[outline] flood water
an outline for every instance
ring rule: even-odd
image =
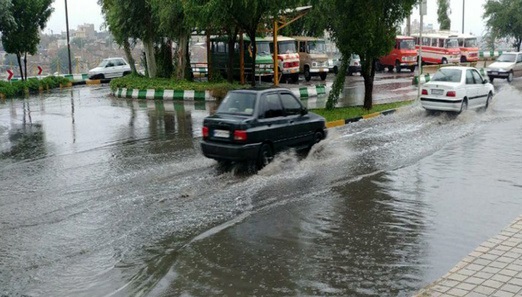
[[[520,177],[522,162],[522,106],[519,80],[517,87],[496,81],[497,94],[489,110],[480,112],[469,111],[457,117],[446,114],[429,116],[417,105],[404,108],[394,114],[330,129],[328,138],[314,147],[306,159],[289,152],[277,156],[274,162],[255,175],[244,174],[234,168],[225,172],[201,155],[198,144],[202,119],[215,107],[213,103],[137,101],[111,98],[107,87],[79,88],[22,99],[0,102],[0,296],[250,296],[257,295],[280,296],[409,296],[445,273],[482,242],[495,235],[522,212],[522,184]]]

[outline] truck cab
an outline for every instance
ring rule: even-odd
[[[300,72],[304,77],[306,81],[310,81],[312,76],[319,76],[321,80],[325,80],[329,71],[329,66],[325,40],[319,38],[300,36],[294,36],[297,50],[298,50],[300,62]]]

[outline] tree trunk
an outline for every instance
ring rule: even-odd
[[[375,63],[372,59],[370,62],[367,54],[362,65],[362,74],[364,79],[365,93],[364,99],[364,103],[363,107],[368,110],[370,110],[373,106],[373,88],[375,73],[375,66],[374,68]]]
[[[227,72],[226,70],[227,76],[227,80],[229,83],[233,83],[234,58],[234,46],[237,40],[238,30],[239,29],[235,28],[234,29],[227,32],[228,36],[228,53]]]
[[[148,42],[143,41],[144,45],[144,49],[146,57],[148,74],[150,78],[155,78],[157,75],[157,68],[156,64],[154,46],[152,41],[146,41]]]
[[[24,73],[25,71],[24,75],[25,73],[25,79],[23,80],[27,80],[28,76],[27,69],[27,53],[24,53],[24,66],[25,70]]]
[[[191,37],[187,38],[186,42],[183,46],[185,47],[185,72],[184,79],[192,81],[193,79],[193,73],[191,63],[190,55],[190,51],[189,46],[190,48],[189,39]]]
[[[176,75],[177,79],[181,79],[180,80],[185,78],[185,74],[187,62],[186,57],[187,46],[189,37],[185,34],[181,34],[183,35],[178,37],[178,49],[176,55],[177,62]]]
[[[255,29],[253,30],[249,30],[247,33],[251,41],[252,51],[252,55],[251,74],[251,86],[254,87],[256,86],[256,81],[255,77],[256,69],[257,46],[255,40],[256,35],[256,31]]]
[[[131,52],[131,48],[130,44],[126,38],[124,42],[123,41],[123,46],[126,57],[128,62],[129,62],[131,69],[133,73],[137,73],[137,71],[135,65],[135,61],[133,57]]]
[[[22,64],[21,60],[21,56],[20,53],[18,53],[16,54],[19,67],[20,71],[20,76],[23,81],[24,79],[24,73]]]

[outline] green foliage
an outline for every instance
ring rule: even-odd
[[[11,27],[16,25],[16,23],[13,17],[11,9],[12,9],[12,5],[11,0],[0,0],[0,32],[6,30]]]
[[[24,96],[28,93],[33,93],[38,92],[42,89],[43,90],[47,90],[60,87],[62,85],[67,85],[70,81],[63,77],[48,76],[40,80],[33,78],[29,79],[26,81],[18,81],[12,82],[0,81],[0,93],[8,97]]]
[[[414,100],[400,102],[390,103],[375,105],[369,110],[363,107],[359,106],[349,107],[345,107],[337,108],[332,110],[324,109],[312,109],[311,111],[320,115],[324,117],[328,122],[333,121],[350,119],[359,117],[376,112],[381,112],[387,110],[393,109],[412,104]]]
[[[336,76],[330,92],[328,96],[328,99],[326,103],[326,109],[329,110],[333,110],[335,107],[342,92],[344,87],[345,77],[347,71],[348,65],[348,60],[347,56],[343,56],[341,60],[341,66],[339,71]]]
[[[328,27],[328,18],[325,14],[324,4],[327,2],[319,0],[300,0],[295,6],[307,6],[311,5],[312,7],[308,13],[303,17],[297,20],[281,30],[280,33],[281,35],[290,36],[307,36],[322,37],[324,36],[324,32]]]
[[[51,6],[53,0],[11,0],[12,4],[10,11],[17,25],[9,26],[2,31],[2,43],[7,53],[15,54],[19,57],[22,57],[28,54],[34,55],[37,51],[37,47],[40,41],[39,32],[44,29],[47,22],[53,10]],[[23,74],[22,68],[19,72]]]
[[[514,45],[519,52],[522,41],[522,0],[488,0],[484,6],[485,11],[484,12],[483,17],[486,21],[486,25],[491,35],[499,38],[506,37],[515,39]]]
[[[113,79],[111,80],[110,85],[111,90],[114,91],[119,88],[138,89],[175,90],[188,90],[203,91],[207,90],[219,92],[223,90],[229,91],[228,90],[244,88],[244,86],[237,84],[232,84],[224,82],[212,83],[214,82],[194,82],[183,80],[177,80],[162,78],[149,78],[137,75],[129,75],[124,77]]]
[[[449,17],[450,9],[449,4],[449,0],[437,0],[438,5],[437,14],[438,15],[437,19],[439,23],[440,30],[450,30],[451,28],[451,20]]]
[[[332,0],[324,0],[322,5],[332,37],[342,55],[348,57],[354,52],[360,55],[362,66],[362,75],[365,81],[365,108],[370,109],[372,105],[373,80],[375,74],[374,61],[380,57],[389,53],[393,47],[395,40],[397,30],[396,29],[410,13],[417,0],[352,0],[348,1]]]

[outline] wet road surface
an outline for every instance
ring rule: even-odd
[[[235,168],[223,171],[200,153],[198,143],[201,121],[214,106],[210,103],[143,102],[110,98],[106,87],[81,88],[0,103],[0,295],[13,296],[199,296],[263,295],[408,296],[439,277],[479,244],[494,235],[522,212],[522,184],[520,180],[522,133],[521,81],[516,79],[513,86],[497,81],[497,97],[486,112],[469,111],[457,117],[446,114],[429,116],[416,104],[392,115],[355,123],[332,130],[327,140],[314,147],[306,159],[288,152],[277,156],[274,162],[255,175],[248,175]]]

